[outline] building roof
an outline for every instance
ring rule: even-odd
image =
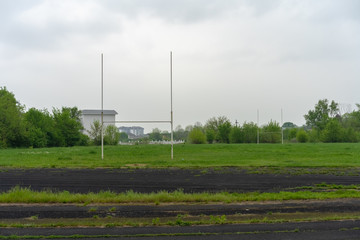
[[[102,110],[101,112],[101,110],[81,110],[83,116],[84,115],[101,115]],[[114,110],[103,110],[103,113],[105,115],[117,115],[118,113]]]

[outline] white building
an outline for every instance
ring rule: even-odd
[[[97,121],[101,122],[101,110],[82,110],[81,113],[82,113],[81,117],[81,121],[83,125],[84,129],[84,134],[87,134],[88,136],[88,131],[92,130],[91,129],[91,125],[95,122],[93,121]],[[106,122],[114,122],[115,120],[115,115],[117,115],[117,112],[114,110],[103,110],[103,121]],[[115,125],[115,123],[104,123],[105,128],[108,125]]]
[[[131,134],[135,136],[135,137],[139,137],[144,136],[144,128],[142,127],[136,126],[128,127],[122,126],[118,128],[120,132],[124,132],[128,134],[129,135]]]

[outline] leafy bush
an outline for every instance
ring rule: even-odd
[[[216,134],[214,130],[212,129],[206,129],[206,137],[209,144],[210,142],[210,144],[214,142],[215,140],[215,136]]]
[[[240,127],[233,127],[230,132],[230,143],[243,143],[244,141],[244,136],[243,132]]]
[[[243,132],[244,136],[244,143],[255,143],[257,142],[257,138],[258,126],[254,123],[253,122],[247,123],[245,122],[242,127]]]
[[[297,142],[301,143],[305,143],[308,142],[309,138],[309,137],[305,130],[301,129],[297,131],[296,138]]]
[[[281,129],[279,125],[280,124],[275,121],[272,121],[272,119],[269,123],[262,128],[261,139],[260,139],[262,143],[280,143],[281,141]]]
[[[325,128],[322,133],[322,138],[324,142],[342,142],[344,133],[343,129],[338,120],[334,119],[332,119],[327,123]]]
[[[120,133],[118,129],[115,125],[108,125],[105,130],[104,139],[105,144],[113,145],[117,145],[119,143],[120,139]]]
[[[194,127],[190,132],[188,136],[189,140],[190,143],[195,144],[202,144],[206,143],[206,137],[202,130],[199,128]]]

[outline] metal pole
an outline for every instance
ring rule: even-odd
[[[284,139],[283,128],[283,110],[281,107],[281,131],[282,141],[282,145],[284,143]]]
[[[257,133],[257,144],[259,144],[259,111],[257,108],[257,128],[258,126]]]
[[[103,123],[104,125],[103,116],[103,52],[101,55],[101,158],[103,161],[104,157],[104,151],[103,130]]]
[[[170,93],[171,99],[171,160],[173,160],[173,101],[172,84],[172,51],[170,51],[170,89],[171,87],[170,91],[171,95]]]

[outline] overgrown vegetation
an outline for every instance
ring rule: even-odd
[[[0,203],[67,203],[88,204],[111,203],[144,203],[148,204],[175,203],[207,203],[211,202],[224,203],[234,203],[248,201],[275,201],[312,199],[319,200],[331,199],[350,198],[360,198],[360,192],[356,189],[349,189],[347,188],[337,189],[325,188],[333,191],[317,191],[303,190],[295,192],[282,191],[278,193],[262,193],[258,192],[242,193],[230,193],[226,192],[214,193],[185,193],[180,190],[172,192],[162,191],[155,193],[138,193],[131,191],[124,193],[116,193],[109,191],[105,191],[97,193],[89,193],[85,194],[75,193],[71,193],[67,191],[59,192],[54,192],[50,190],[46,191],[33,191],[28,188],[16,187],[7,192],[0,193]]]

